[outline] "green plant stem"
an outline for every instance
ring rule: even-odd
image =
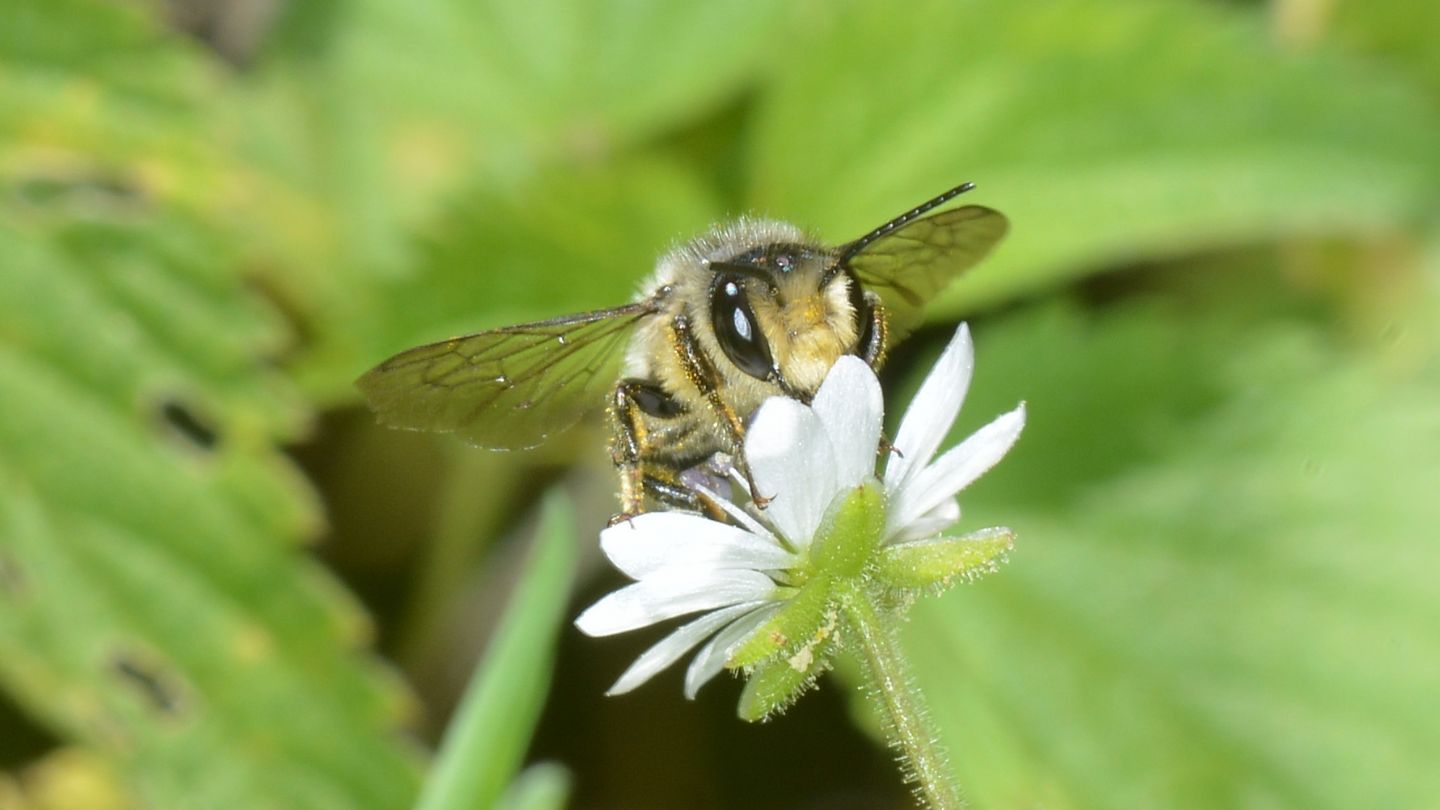
[[[866,690],[884,719],[889,742],[900,754],[905,779],[917,784],[917,794],[931,810],[955,810],[966,807],[922,695],[911,677],[907,660],[899,644],[895,623],[882,616],[875,606],[875,601],[862,583],[855,583],[845,593],[842,600],[849,628],[858,643],[860,659],[868,682]]]
[[[509,602],[503,621],[492,639],[461,704],[445,734],[441,749],[416,806],[417,810],[473,810],[493,807],[521,764],[549,688],[555,637],[563,620],[573,571],[575,554],[574,527],[568,502],[560,493],[551,493],[545,501],[527,569]]]

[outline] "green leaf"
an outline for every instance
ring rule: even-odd
[[[0,45],[0,325],[0,685],[55,734],[97,753],[145,806],[389,808],[409,805],[418,783],[418,753],[398,735],[410,701],[391,673],[357,652],[371,636],[366,616],[329,575],[295,548],[321,526],[316,498],[278,446],[298,436],[312,414],[269,362],[289,338],[281,321],[239,279],[245,248],[215,215],[244,183],[200,101],[216,88],[208,62],[133,7],[83,0],[11,4]]]
[[[1023,392],[1030,405],[1026,441],[965,495],[968,517],[1005,520],[1024,539],[1003,575],[916,605],[906,644],[966,789],[979,807],[1423,807],[1440,801],[1440,781],[1428,759],[1440,743],[1440,714],[1422,710],[1440,685],[1440,592],[1434,585],[1440,550],[1432,540],[1440,515],[1440,472],[1429,437],[1440,435],[1440,365],[1433,337],[1425,353],[1380,355],[1350,347],[1290,314],[1242,315],[1228,305],[1201,307],[1186,301],[1112,306],[1089,318],[1056,309],[1018,314],[977,332],[977,376],[966,411],[983,420]]]
[[[890,3],[856,2],[813,23],[792,44],[804,56],[765,89],[756,125],[753,200],[759,209],[820,227],[831,242],[849,239],[961,180],[980,184],[966,200],[999,208],[1012,219],[1012,232],[995,254],[932,304],[931,315],[951,315],[1008,299],[1123,261],[1174,255],[1296,231],[1357,234],[1396,227],[1432,209],[1440,153],[1433,147],[1440,122],[1433,104],[1397,77],[1374,76],[1325,52],[1294,56],[1272,43],[1261,9],[1245,10],[1195,2],[1064,0],[1040,8],[997,0],[957,3],[934,0],[896,9]]]
[[[194,212],[228,216],[251,187],[208,105],[222,91],[216,66],[179,37],[165,32],[138,7],[85,0],[17,0],[7,4],[5,29],[0,32],[0,68],[7,77],[0,94],[0,177],[18,216],[43,216],[45,206],[62,206],[66,213],[85,216],[133,216],[148,202],[163,199]]]
[[[457,238],[445,230],[457,194],[464,218],[483,216],[482,206],[522,202],[550,210],[551,226],[535,254],[586,229],[587,168],[622,162],[636,143],[686,126],[737,94],[770,61],[771,46],[790,4],[751,0],[685,5],[646,0],[621,6],[559,0],[527,4],[430,0],[399,5],[383,0],[340,4],[291,4],[278,22],[278,43],[226,100],[225,116],[245,138],[244,153],[264,176],[263,203],[253,207],[254,242],[272,253],[256,265],[319,339],[318,357],[304,369],[306,388],[330,399],[349,394],[349,381],[373,359],[356,348],[394,306],[376,285],[429,269],[427,251],[414,237]],[[627,295],[670,241],[708,223],[715,210],[677,230],[673,226],[691,199],[666,196],[675,184],[662,176],[653,187],[644,172],[619,185],[618,203],[641,201],[637,210],[607,210],[596,226],[676,208],[666,227],[626,244],[626,256],[639,249],[644,260],[628,269],[617,292]],[[524,281],[524,276],[484,250],[464,270],[479,279]],[[610,257],[592,253],[565,267],[567,282],[587,278]],[[467,243],[483,246],[502,231],[503,222],[485,226]]]
[[[545,501],[530,563],[507,608],[504,621],[496,633],[445,736],[439,758],[417,805],[420,810],[465,810],[494,806],[520,765],[547,694],[553,664],[555,635],[565,614],[574,567],[576,529],[568,501],[554,493]],[[557,786],[555,773],[545,772],[537,789],[546,797],[565,794],[563,771]]]
[[[689,119],[735,91],[760,68],[771,63],[779,25],[787,16],[789,4],[749,0],[699,4],[672,4],[655,0],[600,6],[577,0],[552,0],[523,4],[495,1],[430,0],[402,5],[370,0],[348,7],[335,26],[333,55],[352,87],[363,87],[389,125],[413,129],[449,125],[469,140],[491,161],[558,150],[589,151],[632,140]]]
[[[319,523],[312,497],[273,444],[304,416],[288,388],[237,340],[274,329],[233,283],[222,299],[146,239],[144,231],[77,228],[73,239],[50,244],[38,234],[0,227],[0,388],[7,392],[0,406],[0,552],[7,584],[0,591],[0,678],[17,698],[61,733],[105,752],[150,803],[159,805],[392,807],[406,804],[415,783],[414,760],[390,733],[405,706],[398,686],[352,653],[368,634],[363,616],[318,566],[297,556],[293,545]],[[82,244],[92,236],[111,248],[91,252]],[[240,323],[238,336],[221,327]],[[194,318],[212,329],[190,328]]]
[[[1319,14],[1317,35],[1353,47],[1371,57],[1383,60],[1399,67],[1429,90],[1432,99],[1440,98],[1440,57],[1429,34],[1440,26],[1440,5],[1432,3],[1414,3],[1407,0],[1372,0],[1364,3],[1340,3],[1326,10],[1334,19],[1327,18],[1327,13]]]
[[[447,334],[452,330],[497,325],[625,304],[679,234],[697,233],[709,225],[721,207],[690,169],[670,161],[645,157],[588,167],[570,166],[549,171],[516,191],[482,188],[457,198],[416,243],[419,258],[415,272],[382,288],[387,304],[382,339],[399,349],[416,340]]]
[[[639,158],[585,167],[572,166],[548,172],[515,189],[479,188],[456,198],[412,246],[417,258],[412,272],[379,282],[361,293],[370,304],[350,321],[324,325],[324,341],[297,369],[309,389],[325,397],[353,396],[353,378],[390,354],[417,344],[503,325],[626,304],[677,236],[698,233],[710,224],[720,207],[692,170],[667,160]]]

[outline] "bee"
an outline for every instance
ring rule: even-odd
[[[727,458],[747,481],[758,506],[767,500],[755,487],[742,451],[748,420],[768,397],[783,396],[809,403],[835,360],[853,353],[878,371],[892,346],[917,325],[923,306],[958,274],[983,258],[1008,230],[1008,220],[993,208],[971,205],[930,213],[974,186],[968,182],[944,192],[848,243],[830,248],[790,223],[747,217],[719,226],[663,255],[639,298],[623,306],[484,331],[417,347],[391,357],[360,377],[356,384],[381,422],[392,427],[453,433],[488,449],[519,449],[535,446],[605,401],[607,388],[611,455],[620,479],[620,521],[654,506],[704,510],[704,501],[684,476],[718,458]]]

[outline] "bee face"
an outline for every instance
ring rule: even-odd
[[[834,253],[814,245],[783,243],[759,246],[723,263],[711,263],[710,324],[720,349],[737,370],[753,378],[768,381],[791,396],[812,396],[835,359],[853,350],[859,333],[851,292],[856,288],[848,276],[830,272],[836,262]]]
[[[780,395],[809,401],[838,357],[852,352],[878,368],[889,346],[917,323],[925,303],[999,241],[1007,227],[1003,214],[977,205],[930,213],[971,187],[966,183],[929,200],[849,243],[829,248],[789,223],[745,218],[716,228],[664,255],[638,300],[626,305],[458,337],[401,352],[364,375],[357,383],[383,422],[398,427],[456,433],[482,446],[507,450],[535,445],[609,396],[613,460],[620,474],[622,513],[643,511],[647,498],[694,508],[699,496],[682,481],[682,472],[696,464],[727,455],[748,476],[742,449],[747,420],[766,398]],[[618,383],[613,362],[627,345]]]
[[[712,230],[663,257],[651,289],[673,289],[668,314],[688,320],[695,352],[713,371],[721,398],[744,417],[766,398],[780,395],[809,400],[838,356],[854,351],[862,330],[857,321],[859,287],[849,274],[835,272],[837,254],[789,224],[764,220],[742,220]],[[694,392],[693,375],[664,318],[639,330],[630,350],[625,376],[660,379],[666,389],[691,400],[697,411],[709,410]]]

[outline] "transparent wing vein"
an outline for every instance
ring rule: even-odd
[[[879,239],[849,260],[849,265],[864,286],[879,295],[889,312],[892,337],[897,340],[919,324],[923,307],[962,272],[982,260],[1008,230],[1008,220],[997,211],[981,206],[963,206],[916,220]]]
[[[634,326],[657,311],[657,302],[649,300],[622,307],[491,330],[418,347],[392,357],[359,379],[357,385],[382,422],[393,427],[456,433],[474,443],[494,449],[515,449],[533,446],[570,425],[602,401],[604,389],[614,383],[620,355]]]

